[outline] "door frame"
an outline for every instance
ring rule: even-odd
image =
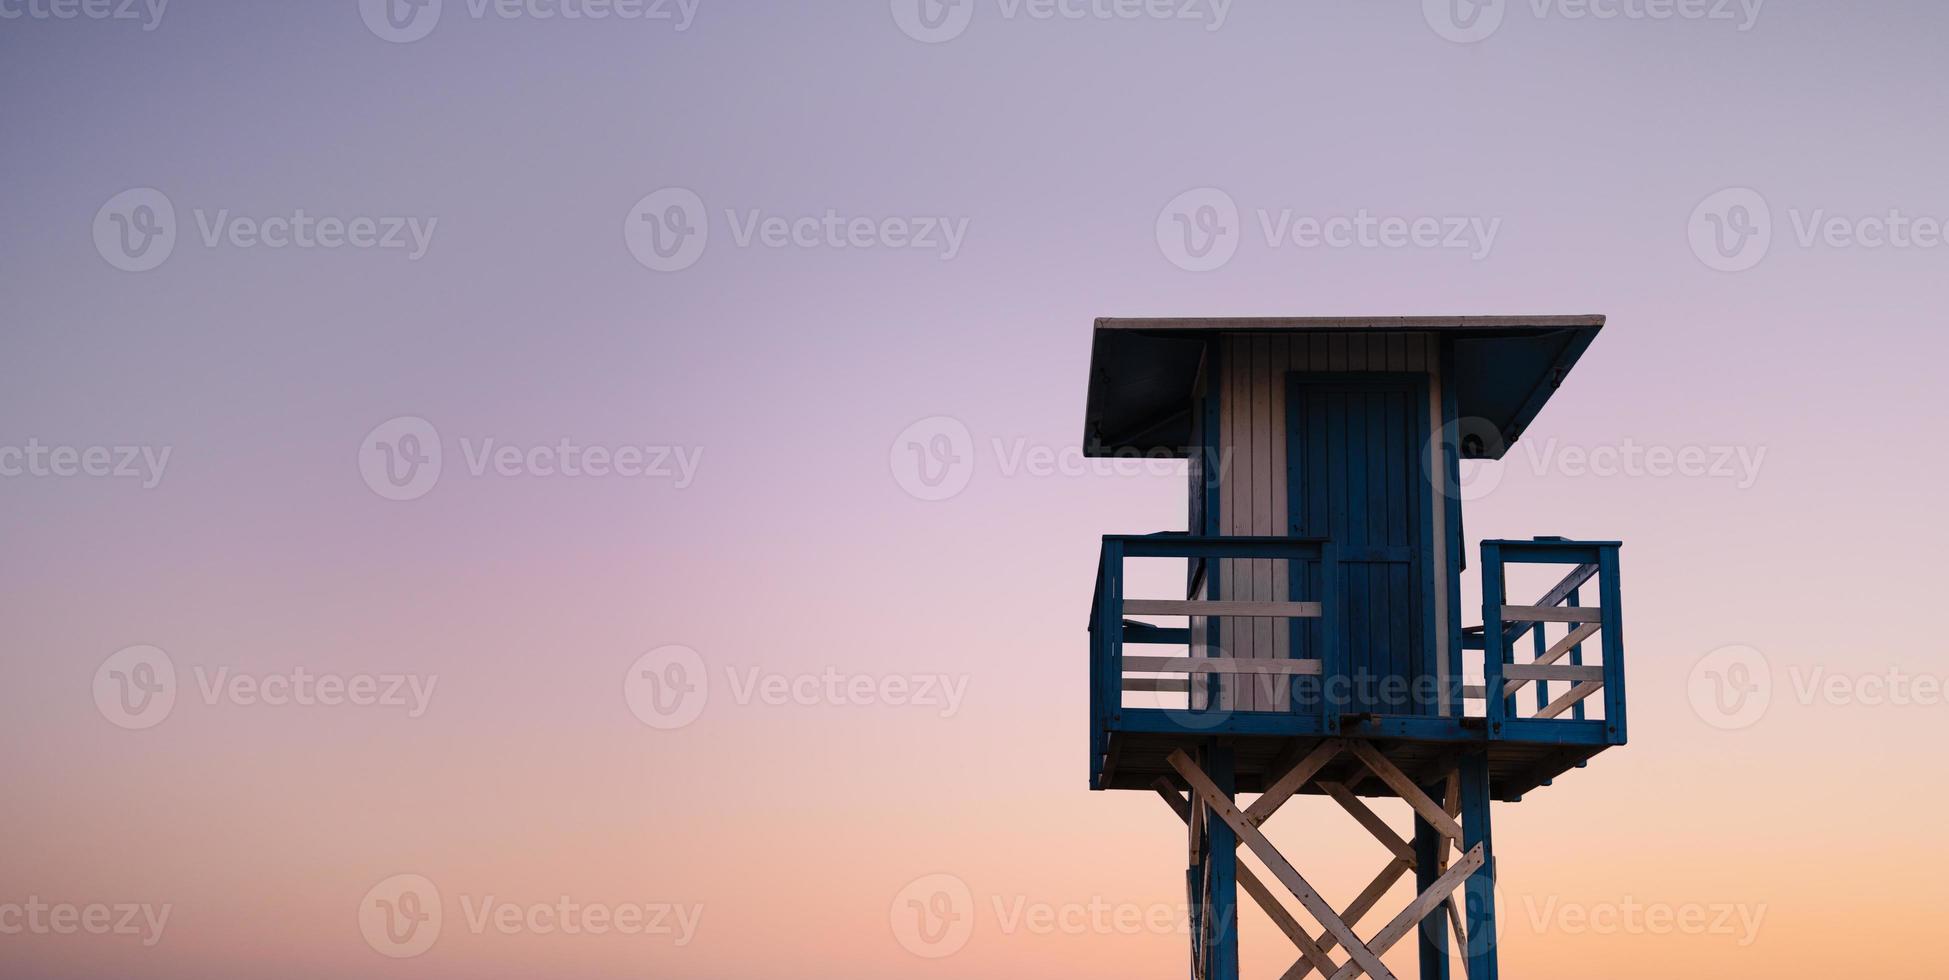
[[[1441,671],[1436,630],[1447,628],[1435,619],[1434,590],[1447,588],[1445,569],[1435,569],[1434,531],[1437,496],[1429,478],[1428,457],[1435,436],[1431,424],[1432,383],[1428,373],[1351,371],[1333,372],[1288,371],[1285,375],[1285,466],[1287,525],[1283,532],[1288,536],[1328,537],[1328,529],[1300,528],[1305,506],[1300,493],[1302,486],[1303,395],[1307,389],[1404,389],[1412,396],[1408,438],[1415,447],[1408,485],[1418,497],[1410,506],[1415,525],[1411,534],[1410,578],[1414,603],[1411,663],[1421,669],[1409,679],[1414,712],[1422,716],[1443,714],[1447,692],[1433,690],[1434,702],[1421,697],[1423,685],[1438,685]],[[1350,590],[1337,578],[1332,590],[1340,607],[1331,621],[1353,627],[1347,608]],[[1301,656],[1303,621],[1293,622],[1290,643],[1295,656]],[[1289,563],[1289,595],[1301,594],[1300,570]],[[1323,645],[1350,657],[1350,634]],[[1347,542],[1333,540],[1334,550],[1345,554]],[[1341,574],[1348,561],[1342,557],[1333,573]]]

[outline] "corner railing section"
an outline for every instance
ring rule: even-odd
[[[1483,651],[1483,685],[1464,687],[1464,698],[1481,702],[1491,740],[1586,741],[1599,731],[1603,742],[1622,746],[1627,738],[1623,644],[1618,569],[1619,542],[1538,538],[1530,540],[1490,540],[1482,543],[1483,623],[1492,625],[1465,633],[1464,648]],[[1538,599],[1527,605],[1509,603],[1507,577],[1510,565],[1568,565],[1570,570]],[[1592,718],[1587,702],[1598,695],[1602,718]],[[1596,606],[1584,604],[1594,594]],[[1517,652],[1527,646],[1521,661]]]
[[[1106,750],[1107,732],[1122,716],[1125,691],[1180,692],[1188,695],[1187,717],[1214,707],[1226,678],[1315,677],[1330,673],[1338,661],[1339,639],[1332,625],[1334,618],[1333,575],[1321,572],[1335,563],[1332,545],[1321,539],[1248,536],[1206,537],[1167,532],[1149,535],[1110,535],[1103,538],[1091,617],[1091,728],[1094,759]],[[1284,657],[1231,657],[1207,636],[1194,635],[1194,629],[1227,618],[1317,621],[1320,629],[1309,634]],[[1189,563],[1186,599],[1133,598],[1126,595],[1126,560],[1145,558],[1185,559]],[[1201,594],[1236,595],[1238,591],[1211,588],[1225,560],[1272,562],[1284,569],[1278,591],[1294,598],[1253,600],[1196,598]],[[1325,725],[1326,699],[1276,698],[1278,712],[1316,711]],[[1186,646],[1189,656],[1125,655],[1126,644]],[[1125,616],[1189,617],[1190,626],[1176,628],[1129,620]],[[1233,706],[1224,711],[1228,717],[1244,710]],[[1161,677],[1130,677],[1126,674],[1166,675]]]

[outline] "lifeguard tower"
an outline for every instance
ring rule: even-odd
[[[1501,457],[1537,415],[1602,327],[1603,317],[1098,319],[1094,332],[1085,442],[1090,455],[1176,455],[1190,459],[1189,531],[1104,536],[1091,616],[1090,787],[1160,793],[1188,826],[1193,980],[1237,980],[1237,891],[1241,886],[1297,948],[1288,977],[1394,977],[1379,957],[1415,935],[1422,980],[1448,977],[1451,938],[1472,980],[1497,980],[1492,800],[1513,802],[1626,738],[1617,542],[1549,538],[1483,541],[1478,564],[1483,626],[1464,628],[1461,612],[1465,555],[1458,460]],[[1334,909],[1259,828],[1298,793],[1331,798],[1381,843],[1388,859],[1370,885],[1346,907]],[[1130,566],[1148,558],[1184,564],[1151,584],[1183,595],[1129,595]],[[1374,928],[1368,914],[1411,871],[1417,898]],[[1412,832],[1398,834],[1366,801],[1398,797],[1413,811]],[[1516,572],[1549,584],[1514,602],[1505,590]],[[1239,845],[1249,848],[1278,881],[1262,882],[1236,859]],[[1302,925],[1273,891],[1281,886],[1319,926]]]

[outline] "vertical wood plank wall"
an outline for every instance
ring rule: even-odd
[[[1286,536],[1289,532],[1287,485],[1286,376],[1293,371],[1426,373],[1430,375],[1430,432],[1441,432],[1439,339],[1430,333],[1336,334],[1281,336],[1230,333],[1221,339],[1218,361],[1219,429],[1216,439],[1220,474],[1219,534]],[[1221,560],[1219,598],[1230,600],[1288,600],[1285,562],[1268,560]],[[1229,656],[1258,659],[1291,657],[1290,636],[1284,620],[1220,618],[1219,645]],[[1236,674],[1222,685],[1221,707],[1236,710],[1286,710],[1290,691],[1282,677]],[[1445,683],[1448,660],[1445,509],[1437,493],[1429,594],[1436,604],[1435,657]],[[1204,475],[1194,468],[1194,493],[1201,492]],[[1194,645],[1192,656],[1207,655],[1203,644]],[[1194,637],[1204,635],[1194,620]]]

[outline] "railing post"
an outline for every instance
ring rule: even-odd
[[[1500,545],[1486,541],[1481,548],[1484,655],[1484,698],[1488,737],[1493,740],[1500,738],[1509,700],[1504,694],[1503,667],[1507,653],[1501,610],[1504,605],[1505,584]]]
[[[1625,744],[1627,738],[1625,674],[1621,621],[1621,592],[1619,581],[1618,548],[1608,545],[1601,548],[1599,555],[1599,604],[1602,609],[1600,633],[1604,675],[1605,721],[1610,742],[1616,745]]]
[[[1105,542],[1103,562],[1107,577],[1104,600],[1105,612],[1107,669],[1104,680],[1107,712],[1112,726],[1120,722],[1122,705],[1123,613],[1123,580],[1124,546],[1122,541],[1112,540]]]
[[[1345,685],[1335,683],[1343,677],[1346,660],[1344,650],[1345,636],[1340,624],[1340,602],[1337,586],[1340,571],[1335,544],[1328,542],[1320,546],[1318,565],[1319,570],[1321,613],[1316,655],[1321,661],[1319,696],[1322,732],[1329,735],[1338,733],[1341,707],[1336,700],[1345,693]]]
[[[1538,623],[1533,630],[1533,661],[1540,661],[1547,651],[1545,624]],[[1550,704],[1550,682],[1542,679],[1535,680],[1535,706],[1538,714]],[[1575,623],[1570,627],[1575,629]]]
[[[1088,667],[1090,671],[1089,683],[1090,697],[1090,768],[1092,789],[1101,789],[1100,770],[1107,747],[1107,722],[1104,697],[1104,677],[1106,670],[1106,653],[1107,631],[1104,620],[1104,607],[1106,595],[1106,567],[1108,544],[1105,540],[1100,553],[1090,627]]]
[[[1572,646],[1569,652],[1569,661],[1572,666],[1583,666],[1582,644],[1578,643]],[[1580,721],[1586,720],[1586,709],[1585,700],[1578,700],[1572,708],[1573,720]],[[1567,600],[1567,605],[1572,608],[1581,608],[1581,588],[1571,590]],[[1574,630],[1576,626],[1570,627]]]

